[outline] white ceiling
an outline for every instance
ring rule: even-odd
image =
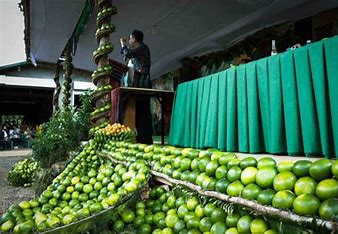
[[[184,57],[222,49],[228,46],[234,41],[267,26],[281,22],[313,15],[324,10],[333,8],[338,6],[338,0],[199,0],[126,0],[122,1],[113,1],[118,10],[118,14],[112,17],[112,22],[116,27],[116,32],[111,35],[111,39],[115,46],[115,51],[110,55],[114,60],[123,61],[119,48],[119,37],[128,36],[133,29],[138,29],[143,31],[145,35],[145,42],[150,47],[152,56],[152,77],[154,78],[180,65],[180,60]],[[40,61],[55,63],[60,55],[68,39],[72,32],[84,6],[84,0],[31,0],[31,51],[34,57]],[[94,35],[96,28],[95,21],[97,10],[96,9],[78,43],[76,54],[73,60],[75,68],[91,70],[95,69],[95,65],[92,59],[92,52],[98,47]]]

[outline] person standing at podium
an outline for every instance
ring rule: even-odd
[[[142,32],[138,30],[134,30],[131,34],[129,38],[129,42],[130,46],[127,46],[127,41],[124,37],[120,39],[121,47],[121,54],[125,55],[125,60],[131,60],[133,63],[133,67],[135,71],[132,84],[133,87],[142,88],[152,88],[150,77],[150,66],[151,68],[150,50],[147,45],[143,43],[144,36]],[[152,123],[152,119],[150,107],[150,97],[146,96],[138,95],[135,100],[136,110],[136,120],[137,138],[137,142],[142,143],[149,144],[153,144],[152,136],[153,132]]]

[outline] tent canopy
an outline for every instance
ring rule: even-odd
[[[149,0],[145,1],[126,0],[112,2],[118,8],[118,14],[112,17],[112,22],[116,27],[116,32],[111,35],[111,40],[115,46],[115,50],[109,56],[118,62],[123,60],[119,48],[119,37],[128,37],[132,29],[138,29],[143,31],[145,35],[145,43],[151,48],[152,66],[151,72],[153,78],[173,69],[179,67],[182,58],[222,49],[228,46],[233,42],[262,28],[278,23],[302,18],[313,15],[321,11],[338,7],[338,0],[213,0],[209,1],[201,0]],[[39,61],[55,63],[60,56],[77,23],[86,3],[86,0],[60,0],[56,1],[40,0],[30,0],[30,47],[31,57]],[[95,9],[79,40],[73,62],[76,68],[88,70],[95,70],[95,65],[92,59],[92,53],[98,46],[95,38],[97,9]]]

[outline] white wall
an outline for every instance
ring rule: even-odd
[[[26,60],[24,42],[24,22],[23,13],[20,11],[18,6],[19,0],[0,0],[0,66],[20,62]]]

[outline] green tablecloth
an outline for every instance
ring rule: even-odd
[[[329,157],[338,157],[338,37],[336,36],[295,50],[268,57],[196,80],[179,85],[176,94],[172,117],[169,141],[172,145],[201,148],[212,147],[227,151],[233,151],[257,153],[259,152],[314,155],[320,154]]]

